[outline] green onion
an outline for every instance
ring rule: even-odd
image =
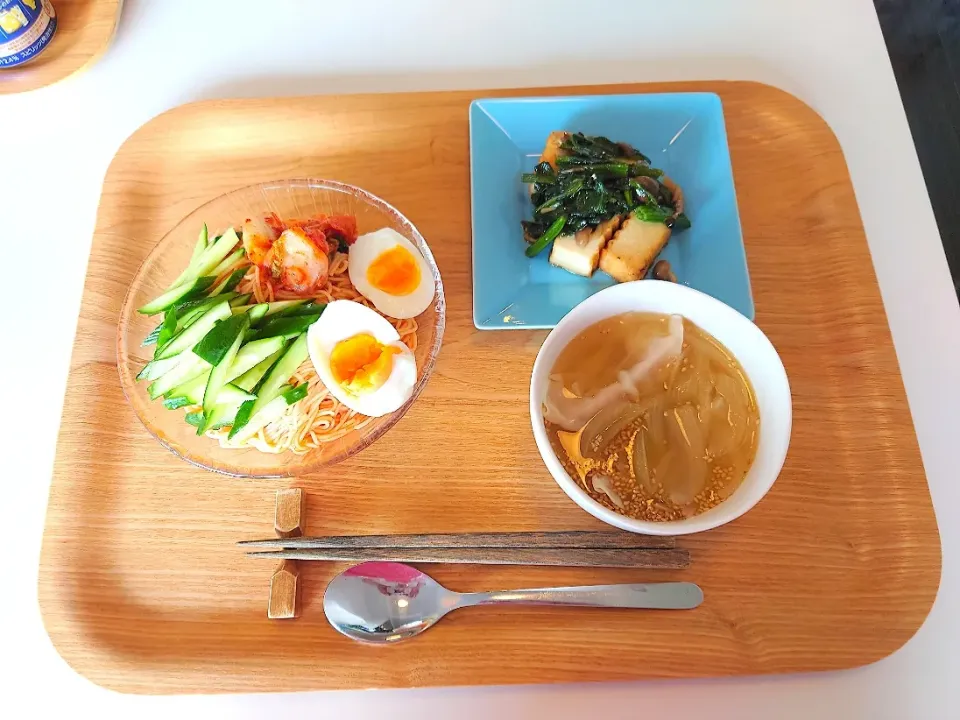
[[[659,178],[664,174],[662,170],[637,163],[630,166],[630,174],[633,176],[646,176],[655,178]]]
[[[526,184],[546,184],[550,185],[555,184],[556,180],[555,176],[551,174],[531,173],[523,173],[521,176],[521,181]]]
[[[590,164],[592,161],[586,158],[580,157],[573,155],[561,155],[556,158],[557,167],[566,167],[581,166]]]
[[[566,216],[559,216],[549,227],[544,234],[527,248],[525,252],[527,256],[532,258],[544,250],[555,238],[559,236],[567,222]]]
[[[665,209],[658,206],[641,205],[634,209],[634,213],[639,220],[647,222],[658,222],[662,223],[672,216],[673,212],[669,208]]]
[[[572,181],[565,190],[548,200],[536,209],[536,213],[543,213],[550,212],[558,208],[561,202],[567,198],[572,197],[582,189],[584,184],[583,180],[578,178]]]
[[[287,401],[288,405],[291,405],[306,397],[308,390],[308,383],[303,383],[293,387],[282,393],[282,397]]]

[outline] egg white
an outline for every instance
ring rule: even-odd
[[[415,356],[401,340],[398,332],[383,316],[365,306],[349,300],[337,300],[327,305],[322,315],[308,330],[308,348],[311,361],[321,381],[334,397],[349,408],[368,416],[379,417],[394,412],[410,399],[417,381],[417,370]],[[382,386],[371,392],[357,395],[349,392],[334,379],[330,364],[330,355],[337,343],[362,333],[370,334],[381,344],[395,347],[399,352],[392,357],[392,368],[389,376]]]
[[[350,279],[357,291],[372,302],[379,311],[388,316],[399,319],[413,318],[424,312],[433,300],[435,293],[433,275],[426,261],[413,243],[403,236],[390,228],[382,228],[376,231],[361,236],[350,246],[348,270]],[[420,281],[412,293],[405,295],[393,295],[373,286],[367,279],[367,270],[376,258],[384,252],[398,245],[409,251],[417,263],[420,273]]]

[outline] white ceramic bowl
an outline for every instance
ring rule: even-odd
[[[781,470],[788,448],[792,423],[792,405],[789,384],[784,367],[774,347],[758,327],[730,307],[707,295],[682,285],[652,280],[645,280],[612,286],[592,296],[574,308],[551,332],[540,349],[533,368],[530,395],[530,408],[533,431],[539,451],[550,473],[568,496],[593,516],[613,526],[633,532],[655,535],[687,534],[711,529],[731,521],[746,513],[768,492]],[[652,522],[633,519],[608,509],[593,499],[564,469],[550,445],[542,417],[542,404],[550,371],[560,353],[570,340],[591,325],[605,318],[629,311],[642,311],[682,315],[715,337],[737,358],[753,385],[759,407],[760,435],[756,458],[740,487],[726,500],[705,513],[678,521]]]

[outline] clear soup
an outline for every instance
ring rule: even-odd
[[[548,437],[565,470],[598,502],[629,517],[647,521],[677,520],[704,512],[730,496],[742,482],[755,457],[760,431],[760,418],[754,391],[740,364],[724,346],[697,325],[677,315],[631,312],[607,318],[587,328],[564,348],[551,370],[543,411]]]

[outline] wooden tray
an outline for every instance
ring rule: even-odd
[[[921,626],[937,592],[940,564],[939,538],[907,403],[850,181],[837,139],[814,111],[787,93],[759,84],[715,82],[505,91],[210,101],[177,108],[146,124],[121,147],[105,178],[68,383],[41,558],[39,596],[46,627],[58,651],[77,671],[103,686],[142,693],[252,691],[608,680],[792,672],[846,668],[876,661],[900,647]],[[453,614],[420,639],[386,649],[357,645],[336,634],[322,617],[322,591],[341,564],[312,564],[303,571],[303,618],[269,622],[264,607],[272,563],[244,559],[234,541],[271,536],[275,490],[288,484],[306,488],[309,534],[601,529],[562,493],[541,464],[528,424],[528,376],[545,332],[476,332],[471,324],[467,112],[471,98],[492,95],[716,90],[723,99],[759,323],[782,354],[795,393],[793,442],[782,475],[766,499],[744,517],[725,527],[680,541],[693,552],[693,566],[685,572],[431,566],[430,573],[455,590],[473,590],[543,585],[686,579],[701,583],[707,599],[699,610],[680,613],[485,607]],[[447,331],[438,366],[424,395],[401,422],[374,446],[330,471],[291,482],[237,480],[198,470],[169,454],[142,428],[123,398],[115,366],[115,327],[124,293],[143,257],[180,218],[219,193],[260,180],[299,176],[327,177],[363,186],[394,204],[417,224],[434,250],[448,292]]]
[[[0,94],[15,93],[32,90],[52,84],[80,70],[96,61],[112,41],[118,23],[123,0],[52,0],[57,14],[58,28],[48,48],[33,62],[15,69],[0,70]]]

